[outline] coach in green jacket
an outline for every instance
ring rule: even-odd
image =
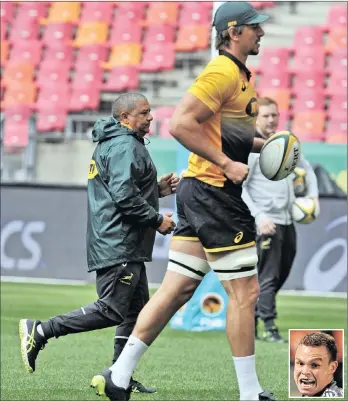
[[[148,284],[144,262],[151,261],[156,231],[164,235],[171,233],[175,226],[170,213],[163,215],[159,214],[159,198],[175,192],[178,180],[172,173],[165,176],[157,183],[157,171],[144,144],[144,136],[148,133],[152,119],[150,106],[146,98],[138,93],[128,93],[118,97],[113,106],[113,115],[107,120],[97,120],[93,130],[93,141],[97,143],[88,171],[88,202],[87,249],[88,271],[96,271],[96,286],[99,299],[95,302],[63,315],[59,315],[44,322],[38,320],[24,319],[20,320],[20,333],[22,358],[28,372],[34,372],[36,359],[39,352],[46,344],[48,339],[65,335],[116,326],[114,361],[118,358],[135,324],[138,315],[149,298]],[[134,379],[131,385],[133,391],[142,392],[155,392],[153,388],[147,389]]]

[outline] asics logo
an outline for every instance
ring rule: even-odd
[[[243,237],[243,232],[238,232],[234,239],[234,243],[238,244],[242,239]]]

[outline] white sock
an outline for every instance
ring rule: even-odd
[[[43,337],[45,337],[41,324],[39,324],[36,329],[39,334]]]
[[[126,389],[128,388],[130,381],[132,375],[134,370],[142,356],[148,348],[146,344],[136,337],[131,334],[121,354],[115,363],[109,368],[112,372],[111,378],[114,384],[119,387]]]
[[[240,395],[240,400],[259,400],[258,394],[264,390],[260,386],[256,372],[255,365],[255,355],[250,356],[242,357],[233,357],[239,387]]]

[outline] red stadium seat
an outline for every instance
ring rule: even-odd
[[[81,65],[92,64],[94,63],[99,65],[106,60],[108,49],[106,46],[102,45],[91,45],[87,46],[81,47],[77,55],[76,61],[74,65],[75,69],[79,69]]]
[[[118,20],[122,19],[134,22],[137,21],[142,20],[144,16],[146,8],[147,8],[148,4],[147,2],[120,2],[117,4],[116,19]]]
[[[74,53],[73,52],[73,48],[71,45],[62,43],[60,42],[56,42],[54,47],[49,47],[46,49],[42,63],[40,65],[40,69],[45,69],[47,64],[51,64],[53,62],[59,63],[60,65],[65,64],[69,65],[70,68],[71,64],[72,66]]]
[[[297,49],[291,66],[289,67],[289,71],[296,74],[296,73],[304,71],[323,71],[325,66],[325,53],[322,47],[308,47],[306,48],[301,48]]]
[[[51,86],[43,87],[40,91],[35,107],[36,110],[50,110],[54,109],[59,110],[65,110],[68,108],[70,97],[70,89],[69,85],[53,85]]]
[[[10,23],[12,22],[14,14],[14,2],[1,1],[0,6],[0,22],[1,24],[9,22]]]
[[[212,20],[211,9],[205,7],[201,7],[202,3],[192,2],[184,2],[182,6],[179,21],[179,26],[186,25],[190,25],[201,24],[210,25]]]
[[[329,120],[328,123],[325,134],[325,139],[327,143],[341,143],[346,145],[348,137],[347,136],[347,122],[339,122],[331,120]]]
[[[83,65],[81,64],[78,70],[75,70],[74,77],[72,81],[72,89],[83,88],[87,88],[91,86],[100,89],[102,85],[102,79],[104,70],[98,64],[93,63],[91,64],[87,64]]]
[[[322,111],[303,111],[295,114],[294,119],[292,125],[292,131],[300,140],[317,141],[321,141],[324,137],[325,113]]]
[[[157,125],[158,127],[159,125],[159,136],[163,138],[172,138],[172,137],[169,132],[169,127],[170,121],[175,109],[175,107],[160,107],[156,109],[155,114],[155,121]]]
[[[74,32],[74,25],[69,22],[63,22],[61,23],[55,23],[47,25],[44,32],[42,40],[44,44],[48,47],[52,47],[56,46],[59,42],[70,44],[72,40]]]
[[[336,94],[332,97],[328,106],[328,109],[327,114],[329,119],[332,120],[339,122],[343,122],[347,123],[347,97],[346,93],[342,94]]]
[[[287,71],[283,70],[277,70],[279,71],[275,71],[270,74],[261,75],[260,82],[258,85],[258,90],[275,88],[273,89],[282,88],[289,88],[290,86],[290,75]]]
[[[70,100],[69,105],[69,111],[80,112],[86,110],[97,110],[99,106],[100,100],[100,88],[91,86],[83,88],[74,88],[72,91]]]
[[[14,43],[12,48],[10,57],[11,61],[26,61],[30,62],[36,66],[40,63],[42,52],[42,42],[38,40],[23,40]]]
[[[296,93],[296,97],[295,101],[293,105],[293,113],[308,111],[320,110],[324,110],[325,103],[325,99],[324,90],[320,88],[321,89],[309,89],[302,91]]]
[[[59,64],[53,61],[49,63],[48,62],[43,65],[40,69],[37,78],[36,83],[39,88],[48,87],[52,87],[52,85],[68,85],[70,78],[70,65],[65,63]]]
[[[40,19],[45,17],[47,13],[49,2],[40,1],[36,2],[31,2],[23,1],[20,5],[17,12],[17,17],[20,16],[25,16],[28,18],[32,18],[39,21]]]
[[[343,27],[347,27],[347,5],[345,4],[335,5],[330,8],[328,14],[327,18],[326,23],[329,29],[341,26]]]
[[[113,2],[83,2],[82,14],[80,19],[80,23],[96,21],[101,21],[106,22],[109,26],[113,17],[113,12],[114,6]]]
[[[169,44],[161,45],[155,45],[147,47],[144,52],[142,61],[139,67],[140,71],[146,72],[150,72],[173,69],[175,64],[175,55],[174,46]]]
[[[28,18],[26,14],[24,14],[16,17],[12,25],[10,33],[10,40],[13,42],[24,40],[34,40],[38,39],[40,30],[40,26],[36,18]]]
[[[138,69],[133,66],[125,66],[123,67],[115,67],[110,71],[109,76],[107,82],[103,84],[102,90],[108,92],[120,92],[128,90],[136,90],[139,86],[139,82]]]
[[[327,42],[325,48],[325,49],[328,53],[332,53],[333,52],[337,49],[347,49],[347,27],[335,27],[330,30],[328,36]]]
[[[315,70],[311,71],[305,70],[303,71],[298,71],[295,77],[292,87],[292,92],[295,96],[299,93],[301,93],[307,90],[312,90],[323,89],[325,80],[325,75],[323,71],[317,71]]]
[[[342,95],[346,95],[347,93],[347,71],[345,70],[346,71],[342,71],[342,75],[331,76],[328,81],[328,82],[325,93],[329,96]]]
[[[154,44],[159,44],[174,43],[175,28],[171,25],[165,24],[160,24],[156,25],[151,25],[147,28],[143,42],[144,46],[150,46]]]
[[[29,121],[32,113],[30,107],[21,105],[22,106],[15,106],[8,108],[5,112],[4,128],[3,137],[3,144],[5,148],[24,148],[28,145],[29,137]]]
[[[209,26],[205,25],[192,25],[188,26],[180,26],[175,45],[176,52],[192,52],[192,51],[205,49],[209,47],[210,35],[210,30]]]
[[[331,55],[328,61],[328,66],[327,64],[326,72],[329,74],[335,75],[336,72],[339,71],[338,75],[342,75],[341,71],[347,72],[347,49],[341,48],[337,48],[339,49],[334,50]]]
[[[112,46],[123,43],[141,43],[142,31],[142,27],[133,22],[126,20],[116,20],[111,29],[111,32],[108,44]]]
[[[52,108],[52,109],[41,110],[37,113],[36,128],[37,132],[65,131],[67,116],[67,110],[61,109]]]
[[[162,23],[163,24],[169,24],[175,26],[177,25],[178,13],[178,4],[175,2],[150,2],[148,9],[146,18],[144,22],[143,21],[144,26],[149,26],[149,25]]]
[[[293,47],[295,52],[302,48],[311,47],[319,47],[323,46],[323,32],[320,26],[304,26],[296,29],[293,41]]]
[[[262,50],[260,57],[260,64],[256,70],[262,74],[271,74],[275,71],[283,71],[287,70],[290,56],[290,52],[288,48],[278,47],[267,47]]]

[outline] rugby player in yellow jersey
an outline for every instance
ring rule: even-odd
[[[269,18],[261,15],[247,2],[227,2],[220,6],[214,16],[214,25],[217,31],[216,44],[220,54],[208,64],[185,95],[176,109],[171,122],[170,132],[181,144],[191,151],[188,168],[177,189],[177,202],[178,224],[171,243],[168,269],[161,286],[140,313],[134,330],[116,363],[93,378],[91,384],[101,395],[105,393],[111,400],[128,400],[129,381],[135,368],[141,357],[178,309],[189,300],[207,272],[212,269],[216,272],[229,297],[226,330],[233,357],[241,400],[274,400],[273,394],[263,390],[259,383],[255,367],[254,342],[254,310],[259,291],[256,270],[257,256],[255,242],[254,220],[241,197],[242,185],[248,174],[247,162],[250,151],[260,151],[263,140],[254,138],[257,109],[256,94],[250,80],[250,73],[245,65],[248,55],[258,55],[261,37],[265,34],[260,24]]]

